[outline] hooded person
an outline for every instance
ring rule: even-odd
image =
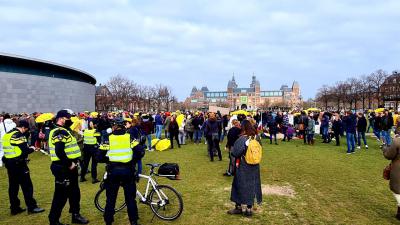
[[[3,165],[3,161],[2,163],[1,158],[3,157],[4,153],[2,145],[2,139],[5,134],[12,130],[16,127],[16,125],[11,118],[12,117],[8,114],[5,114],[3,118],[4,119],[3,122],[0,123],[0,167],[4,166]]]
[[[147,139],[148,143],[147,150],[152,151],[151,144],[152,137],[151,136],[153,132],[154,126],[153,127],[153,123],[150,119],[150,116],[146,114],[143,114],[142,117],[142,123],[141,123],[143,135],[145,135]]]

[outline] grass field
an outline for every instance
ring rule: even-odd
[[[332,144],[322,144],[318,138],[316,146],[306,146],[302,144],[302,140],[296,140],[289,143],[279,143],[279,145],[271,145],[264,140],[263,144],[264,152],[261,168],[261,173],[263,188],[270,191],[264,197],[262,206],[258,206],[254,216],[250,219],[239,216],[230,216],[225,212],[234,205],[229,201],[232,178],[222,176],[227,166],[228,161],[226,152],[223,152],[223,161],[210,162],[206,154],[206,145],[202,144],[198,145],[190,144],[184,146],[180,149],[176,149],[163,152],[153,152],[147,153],[144,159],[144,163],[153,162],[178,162],[181,168],[182,181],[172,181],[162,178],[158,179],[159,183],[168,184],[174,187],[182,194],[184,201],[184,211],[181,217],[173,222],[165,222],[155,218],[152,222],[152,213],[149,207],[139,204],[140,224],[175,224],[179,225],[198,224],[212,225],[217,224],[372,224],[395,224],[399,222],[394,218],[396,211],[396,204],[388,187],[388,182],[382,179],[382,169],[389,163],[383,157],[375,139],[368,138],[370,150],[357,150],[356,154],[350,155],[345,154],[344,138],[342,138],[342,146],[337,147]],[[7,189],[7,175],[5,168],[0,168],[0,224],[11,224],[15,225],[30,224],[48,224],[47,216],[49,211],[53,193],[54,183],[49,167],[50,159],[39,153],[34,153],[31,157],[30,168],[35,191],[34,195],[41,207],[46,209],[46,213],[35,215],[29,215],[25,213],[15,216],[10,216]],[[92,185],[89,178],[87,182],[80,184],[82,197],[81,202],[81,213],[89,219],[92,224],[103,224],[102,214],[94,208],[93,199],[99,184]],[[115,219],[115,224],[128,224],[127,214],[125,210],[116,214]],[[67,202],[61,221],[65,223],[70,223]],[[99,165],[99,179],[104,171],[104,165]],[[279,187],[283,187],[287,196],[274,194],[282,192]],[[21,191],[20,198],[24,207]],[[143,181],[139,186],[143,188]]]

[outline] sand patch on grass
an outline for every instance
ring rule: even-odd
[[[262,185],[262,194],[265,195],[272,195],[283,196],[292,198],[295,197],[295,192],[291,186],[286,186],[268,185]]]
[[[288,197],[292,198],[295,197],[296,193],[293,188],[292,186],[288,185],[283,186],[273,185],[263,185],[265,184],[261,185],[263,195],[274,195]],[[223,188],[215,189],[212,191],[220,193],[223,192],[229,192],[231,191],[231,187],[227,187]]]

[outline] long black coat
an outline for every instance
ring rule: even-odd
[[[235,143],[232,150],[231,154],[237,158],[241,158],[240,164],[238,168],[236,168],[236,173],[233,180],[231,194],[231,201],[237,204],[254,205],[254,199],[256,198],[259,205],[262,201],[262,195],[260,173],[260,169],[259,165],[250,165],[245,162],[244,157],[247,147],[245,143],[249,138],[245,136],[241,136]]]

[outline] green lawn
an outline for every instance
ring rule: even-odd
[[[173,222],[165,222],[155,218],[151,223],[152,213],[149,207],[139,204],[140,224],[205,224],[209,225],[220,224],[369,224],[394,224],[398,223],[394,217],[396,210],[396,203],[388,187],[388,182],[382,179],[382,170],[388,162],[384,159],[375,139],[368,138],[370,150],[357,150],[356,154],[350,155],[345,154],[344,138],[342,138],[342,147],[337,147],[332,144],[322,144],[318,138],[316,146],[304,146],[301,140],[296,140],[289,143],[281,143],[276,146],[263,141],[264,154],[261,169],[262,183],[266,185],[283,186],[291,187],[295,193],[292,197],[273,195],[264,195],[263,204],[257,208],[254,216],[250,219],[239,216],[230,216],[225,213],[234,205],[229,201],[232,178],[222,176],[228,162],[226,152],[223,152],[223,161],[210,162],[206,154],[206,146],[204,142],[198,146],[192,144],[186,145],[181,148],[162,152],[151,152],[146,154],[143,162],[178,162],[181,168],[182,181],[172,181],[162,178],[158,179],[159,183],[172,185],[182,194],[184,201],[184,212],[178,220]],[[51,202],[54,185],[52,176],[49,167],[50,159],[39,153],[34,153],[31,157],[30,168],[35,191],[35,197],[40,205],[46,209],[45,214],[33,215],[22,214],[10,217],[7,190],[7,177],[5,168],[0,168],[0,224],[47,224],[47,217]],[[93,185],[90,181],[80,184],[82,196],[81,202],[82,214],[90,220],[92,224],[103,224],[102,214],[95,209],[93,202],[94,195],[98,189],[98,184]],[[125,210],[116,214],[116,224],[128,224],[127,214]],[[61,221],[71,223],[66,204]],[[104,171],[104,165],[99,165],[99,179]],[[23,203],[22,192],[19,196]],[[140,182],[142,188],[144,182]]]

